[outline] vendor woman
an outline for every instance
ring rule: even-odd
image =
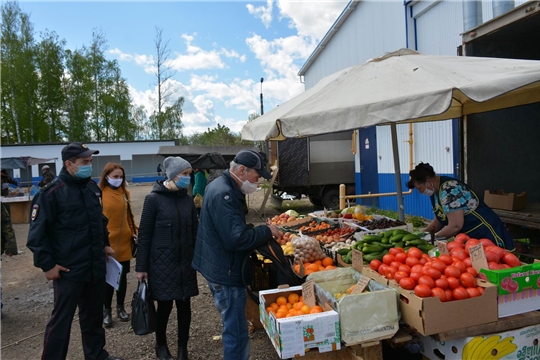
[[[432,206],[435,218],[423,231],[434,232],[436,236],[447,238],[463,232],[473,239],[488,238],[500,247],[510,250],[515,249],[509,233],[500,219],[466,184],[456,179],[444,176],[437,176],[432,167],[427,163],[420,163],[409,173],[410,179],[407,185],[410,189],[415,188],[422,194],[429,196]]]

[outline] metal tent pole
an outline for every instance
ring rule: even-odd
[[[397,131],[395,122],[390,124],[391,132],[392,144],[393,152],[394,164],[396,184],[396,188],[398,207],[398,211],[400,221],[405,221],[403,199],[401,178],[400,163],[398,146],[397,137]]]

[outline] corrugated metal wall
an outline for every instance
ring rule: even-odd
[[[305,74],[305,88],[308,89],[315,85],[320,79],[342,69],[361,64],[371,58],[380,56],[387,52],[395,51],[406,46],[406,42],[404,29],[405,19],[403,2],[398,1],[364,1],[359,3],[357,7],[313,64]]]

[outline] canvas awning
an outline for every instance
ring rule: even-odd
[[[38,158],[26,156],[20,156],[22,157],[17,157],[1,158],[1,169],[23,169],[27,167],[25,166],[30,166],[39,164],[56,160],[58,158]]]

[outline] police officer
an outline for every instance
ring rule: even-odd
[[[42,269],[47,280],[53,280],[54,296],[54,306],[51,317],[46,327],[42,359],[66,359],[72,322],[75,311],[78,305],[84,355],[87,360],[120,359],[109,355],[105,349],[105,332],[102,326],[102,314],[106,267],[106,262],[114,252],[109,245],[106,217],[102,214],[101,191],[95,182],[90,179],[92,168],[92,155],[100,153],[77,141],[64,147],[62,151],[63,167],[57,179],[42,188],[33,200],[30,227],[28,236],[27,247],[34,253],[34,265]]]
[[[42,168],[43,177],[41,181],[38,184],[40,188],[43,187],[54,180],[54,176],[52,172],[51,173],[50,168],[48,165],[44,165]]]

